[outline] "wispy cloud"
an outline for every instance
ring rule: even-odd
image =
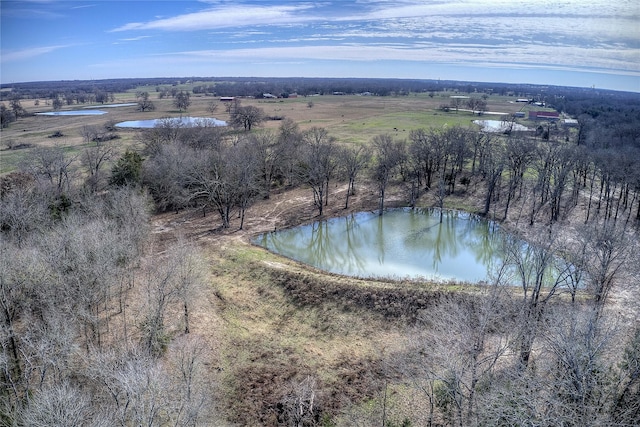
[[[209,30],[220,28],[238,27],[254,25],[279,25],[304,22],[316,19],[295,13],[313,7],[306,4],[301,5],[285,6],[278,5],[272,6],[242,5],[210,8],[199,12],[184,14],[173,17],[144,22],[129,23],[112,30],[112,32],[134,30],[149,30],[184,31]]]
[[[118,39],[120,41],[126,41],[124,42],[133,41],[137,41],[149,38],[151,38],[151,36],[145,35],[141,36],[139,36],[135,37]]]
[[[32,19],[41,19],[52,20],[62,18],[66,15],[61,13],[53,11],[41,9],[27,8],[15,8],[15,9],[3,7],[2,12],[3,18]]]
[[[85,5],[80,5],[71,7],[70,9],[74,10],[76,9],[80,9],[96,7],[98,5],[94,4],[89,4]]]
[[[60,49],[67,48],[73,45],[55,45],[53,46],[47,46],[31,48],[12,52],[7,52],[2,54],[2,62],[12,62],[24,60],[47,54],[55,51]]]
[[[509,69],[519,77],[521,70],[607,70],[612,75],[640,76],[640,3],[636,0],[520,0],[290,0],[231,0],[165,1],[135,0],[135,15],[106,13],[112,5],[104,0],[69,1],[49,0],[0,1],[2,6],[2,65],[5,78],[19,79],[28,71],[33,75],[47,74],[50,70],[39,70],[26,60],[57,52],[49,56],[58,59],[56,66],[72,75],[80,75],[87,67],[108,76],[107,71],[116,75],[153,73],[163,69],[177,74],[222,73],[242,75],[246,72],[272,74],[284,73],[276,64],[292,64],[298,75],[347,72],[367,76],[386,67],[387,74],[423,75],[430,65],[472,66]],[[74,45],[74,32],[83,31],[83,39],[90,47],[85,50],[63,49]],[[39,30],[25,33],[31,27]]]
[[[559,62],[547,57],[545,62],[541,63],[540,58],[545,56],[548,49],[544,46],[531,48],[477,44],[453,44],[445,46],[424,42],[426,43],[403,44],[373,43],[362,44],[356,43],[339,45],[291,46],[235,49],[231,50],[204,50],[175,52],[170,55],[183,57],[190,60],[240,60],[250,62],[279,59],[288,60],[388,61],[401,61],[416,62],[504,64],[508,63],[532,66],[547,69],[592,67],[606,69],[615,69],[640,76],[640,70],[629,61],[628,52],[617,50],[612,48],[592,49],[570,47],[558,48],[556,52],[563,61]]]

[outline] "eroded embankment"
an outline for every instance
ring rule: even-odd
[[[465,287],[404,281],[381,281],[353,279],[307,269],[288,260],[274,261],[269,254],[269,260],[250,260],[244,266],[242,275],[252,286],[254,305],[241,313],[235,312],[238,306],[230,300],[224,304],[234,308],[233,322],[241,322],[246,329],[229,340],[229,348],[235,348],[230,378],[232,418],[247,424],[273,425],[285,422],[290,401],[299,391],[298,387],[308,378],[313,378],[315,389],[315,414],[317,422],[324,416],[334,417],[346,407],[378,396],[388,382],[403,381],[393,366],[394,356],[405,352],[404,333],[420,318],[428,318],[430,309],[442,303],[456,302],[473,307],[482,305],[488,289],[474,286]]]

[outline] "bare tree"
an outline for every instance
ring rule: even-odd
[[[69,425],[79,426],[84,425],[99,425],[96,421],[91,405],[89,397],[68,383],[64,383],[60,385],[48,387],[33,396],[20,415],[21,420],[23,425],[27,425],[35,427],[43,427]]]
[[[457,113],[461,105],[463,105],[463,99],[465,99],[458,96],[455,96],[451,98],[451,103],[450,101],[451,107],[452,108],[454,108],[456,112]]]
[[[312,376],[307,376],[302,381],[292,380],[285,395],[282,399],[283,409],[280,422],[294,427],[301,427],[314,424],[318,413],[318,401],[316,380]]]
[[[619,425],[636,425],[640,424],[640,328],[636,326],[630,333],[629,339],[623,351],[623,356],[620,365],[622,373],[621,379],[617,385],[617,390],[614,402],[611,411],[613,421]]]
[[[551,209],[550,210],[551,222],[555,222],[559,220],[562,207],[562,199],[569,182],[569,177],[574,167],[576,157],[573,147],[564,146],[566,147],[558,147],[557,153],[553,158],[554,164],[552,165],[549,190],[550,194],[549,201]]]
[[[185,126],[180,119],[164,118],[159,120],[157,124],[153,128],[143,130],[136,135],[137,140],[144,146],[143,154],[153,155],[157,153],[164,144],[174,143],[178,141],[185,128]]]
[[[392,137],[387,134],[374,136],[372,142],[374,153],[373,177],[378,187],[379,209],[379,215],[383,215],[386,188],[395,171],[395,169],[401,162],[405,155],[405,147],[403,141],[394,141]]]
[[[231,115],[232,115],[235,110],[241,106],[241,100],[238,98],[236,98],[234,96],[233,100],[225,102],[225,111]]]
[[[197,151],[204,151],[208,150],[219,151],[224,143],[227,131],[223,127],[212,125],[208,120],[197,120],[192,124],[180,128],[175,141],[182,145],[193,149]]]
[[[524,184],[524,175],[533,160],[536,148],[535,143],[522,137],[509,138],[506,142],[505,162],[509,176],[507,195],[507,199],[505,203],[505,208],[503,216],[503,220],[507,218],[508,212],[511,202],[516,196],[516,192],[518,192],[517,198],[521,197]]]
[[[177,212],[190,204],[193,198],[189,175],[203,162],[195,151],[176,143],[163,145],[155,155],[145,161],[141,168],[142,180],[147,187],[155,202],[156,208],[161,211],[171,209]]]
[[[96,192],[102,187],[104,179],[102,172],[103,166],[113,157],[113,150],[111,146],[105,143],[98,142],[93,146],[84,149],[81,155],[81,160],[86,170],[87,174],[86,183],[91,192]]]
[[[491,146],[491,138],[488,134],[480,132],[473,132],[469,134],[469,138],[472,146],[472,159],[471,174],[475,175],[478,169],[483,170],[484,168],[484,160]]]
[[[52,106],[53,110],[58,110],[62,108],[63,104],[60,98],[57,95],[53,98],[52,102]]]
[[[238,207],[241,220],[241,227],[243,226],[245,213],[252,202],[262,189],[260,174],[260,166],[257,154],[249,141],[241,140],[236,143],[222,146],[219,151],[212,151],[200,156],[194,161],[194,165],[187,173],[185,177],[191,200],[200,201],[206,206],[211,206],[219,213],[223,228],[228,228],[230,224],[232,211]]]
[[[207,375],[205,366],[206,362],[205,356],[206,346],[202,340],[196,337],[184,336],[175,340],[170,358],[171,368],[170,373],[173,379],[173,387],[176,391],[171,405],[177,425],[186,426],[196,426],[201,424],[200,419],[207,415],[211,416],[212,404],[212,385],[206,381]]]
[[[434,174],[443,167],[447,153],[446,144],[447,139],[443,136],[441,132],[435,129],[428,130],[422,129],[418,129],[410,132],[409,140],[410,144],[408,149],[410,160],[414,165],[414,167],[417,172],[419,181],[424,183],[426,190],[431,188]]]
[[[486,100],[479,98],[472,97],[467,100],[467,104],[470,109],[471,109],[473,113],[478,113],[476,114],[481,115],[486,111],[487,107],[487,103]]]
[[[199,425],[203,416],[211,416],[211,384],[206,381],[206,373],[203,367],[205,346],[199,339],[186,335],[178,338],[174,341],[165,360],[161,361],[153,358],[137,347],[110,350],[92,355],[85,375],[92,380],[93,399],[95,403],[94,410],[110,421],[105,425],[161,425],[194,426]]]
[[[180,237],[176,245],[173,246],[171,256],[169,263],[176,264],[175,275],[177,299],[182,307],[184,328],[184,334],[190,333],[190,323],[189,319],[191,307],[197,299],[204,284],[204,268],[205,262],[199,255],[195,247],[184,240],[184,237]]]
[[[242,128],[246,131],[251,131],[252,127],[259,125],[264,119],[264,111],[258,107],[252,106],[239,106],[231,112],[231,125],[237,128]]]
[[[278,138],[278,144],[282,147],[283,158],[279,168],[279,175],[278,180],[289,185],[297,185],[302,177],[300,176],[298,167],[302,159],[303,138],[298,126],[291,118],[285,118],[281,123],[279,127]]]
[[[146,296],[144,313],[142,321],[139,326],[141,330],[141,343],[146,352],[153,357],[159,357],[164,354],[170,339],[170,334],[166,327],[165,317],[169,306],[173,304],[177,299],[176,272],[178,265],[175,260],[167,260],[166,262],[160,263],[148,263],[145,267],[145,274],[144,283]]]
[[[46,270],[36,251],[26,251],[9,244],[5,241],[0,241],[0,302],[2,326],[0,330],[0,343],[2,350],[0,357],[0,381],[2,392],[3,411],[7,413],[17,411],[30,388],[29,363],[30,355],[24,348],[26,343],[23,339],[29,310],[34,301],[33,287],[39,283],[38,276]]]
[[[75,157],[67,154],[62,147],[57,146],[53,147],[41,147],[33,150],[21,164],[21,169],[33,176],[43,189],[48,189],[57,197],[69,191],[73,177]]]
[[[174,413],[171,403],[175,396],[171,387],[171,381],[165,370],[149,355],[134,349],[121,355],[117,354],[97,368],[102,369],[96,376],[102,381],[113,400],[112,413],[115,422],[122,426],[133,425],[162,425],[170,422]]]
[[[17,118],[11,109],[6,107],[5,103],[0,103],[0,128],[4,129],[4,128],[8,127],[10,123],[14,122]],[[6,139],[5,142],[6,144]]]
[[[483,161],[483,170],[487,183],[487,189],[484,202],[484,208],[482,214],[486,216],[490,211],[491,204],[498,188],[499,188],[503,170],[504,168],[504,155],[502,145],[493,144],[492,148]]]
[[[479,294],[474,296],[474,303],[458,298],[446,298],[424,312],[409,337],[407,358],[397,364],[419,392],[423,394],[428,407],[421,411],[426,413],[427,425],[439,425],[439,420],[446,425],[458,426],[477,425],[484,410],[482,403],[485,397],[490,391],[492,381],[509,352],[509,318],[511,311],[505,288],[498,277],[493,285],[482,289]]]
[[[6,192],[0,198],[0,227],[3,231],[5,238],[13,240],[20,246],[33,230],[48,226],[50,217],[48,207],[48,200],[44,197],[31,189],[22,187],[18,187]]]
[[[229,167],[228,176],[231,186],[235,188],[235,197],[234,204],[239,209],[240,223],[239,229],[243,229],[246,211],[254,201],[262,192],[262,188],[260,176],[261,170],[260,158],[258,156],[254,146],[249,140],[242,140],[234,145],[226,152],[225,161]]]
[[[616,396],[616,388],[612,379],[618,377],[621,372],[611,366],[607,359],[618,358],[610,351],[617,347],[615,343],[618,332],[614,322],[603,323],[598,320],[595,312],[588,307],[573,305],[569,307],[557,307],[549,314],[543,337],[545,350],[550,353],[547,374],[540,375],[541,381],[547,385],[548,394],[542,394],[547,403],[546,411],[555,422],[561,424],[588,425],[608,425],[611,419],[609,409]]]
[[[180,92],[176,94],[173,103],[176,108],[182,113],[183,110],[188,110],[188,109],[191,104],[190,95],[189,93],[184,91],[180,91]]]
[[[89,215],[82,215],[76,212],[71,212],[62,219],[56,230],[48,235],[41,245],[43,255],[63,286],[57,290],[55,298],[64,301],[60,305],[80,327],[85,349],[92,347],[102,348],[104,334],[109,330],[110,313],[108,308],[116,295],[120,270],[128,265],[125,261],[132,260],[130,245],[134,246],[134,242],[127,241],[121,233],[114,221],[101,215],[93,218]]]
[[[522,294],[518,324],[519,331],[518,348],[519,355],[518,364],[520,371],[524,371],[528,367],[538,333],[539,328],[544,320],[546,306],[556,294],[562,290],[565,285],[566,272],[558,269],[563,268],[572,268],[565,263],[556,263],[558,256],[551,228],[548,236],[540,236],[529,244],[515,237],[504,239],[505,263],[511,269],[513,276],[511,280],[521,286]]]
[[[151,100],[148,92],[144,91],[142,92],[137,92],[136,94],[138,109],[143,112],[147,111],[151,111],[155,110],[155,105]],[[181,109],[183,108],[177,107]]]
[[[591,296],[594,309],[599,317],[600,316],[615,284],[628,262],[632,262],[629,239],[624,228],[616,226],[613,222],[609,221],[602,224],[595,224],[583,227],[580,231],[579,236],[577,253],[585,254],[581,259],[584,264],[578,264],[579,268],[586,270],[587,290]]]
[[[284,169],[284,163],[289,154],[288,152],[289,148],[286,143],[286,139],[282,139],[270,131],[266,131],[256,134],[252,134],[249,140],[249,143],[255,152],[263,184],[262,193],[267,200],[270,196],[271,188],[277,175]]]
[[[329,183],[337,167],[336,148],[334,140],[324,128],[313,127],[303,134],[303,159],[304,163],[301,170],[301,174],[303,181],[311,187],[314,197],[314,205],[318,210],[318,215],[322,216],[324,207],[328,202],[328,195]]]
[[[220,104],[216,101],[210,101],[207,106],[207,111],[208,109],[209,113],[213,115],[217,109],[219,105]]]
[[[348,209],[350,196],[355,195],[355,182],[357,177],[361,170],[367,166],[370,160],[371,156],[370,152],[366,146],[360,145],[361,146],[341,149],[338,156],[341,161],[341,167],[348,180],[345,202],[345,209]]]
[[[26,113],[26,111],[23,106],[22,107],[20,97],[15,95],[10,98],[10,108],[16,118],[23,117]]]

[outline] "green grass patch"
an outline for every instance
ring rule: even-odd
[[[0,174],[8,173],[13,171],[17,169],[21,160],[24,158],[24,152],[29,149],[18,149],[6,150],[0,150]]]

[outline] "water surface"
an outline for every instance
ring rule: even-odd
[[[439,209],[390,209],[381,216],[376,212],[365,212],[321,221],[308,225],[262,234],[253,242],[276,253],[330,272],[352,276],[367,277],[424,278],[440,280],[454,280],[472,282],[488,280],[489,273],[502,259],[500,254],[501,232],[496,223],[487,221],[477,216],[459,211],[444,211],[441,224]]]
[[[473,123],[481,126],[483,132],[499,133],[497,132],[503,133],[509,129],[513,131],[532,131],[527,127],[517,123],[509,124],[511,123],[498,120],[474,120]]]
[[[115,127],[130,128],[153,128],[160,125],[167,124],[174,126],[225,126],[228,124],[224,121],[213,118],[193,117],[183,117],[179,118],[166,118],[143,120],[124,121],[116,124]]]

